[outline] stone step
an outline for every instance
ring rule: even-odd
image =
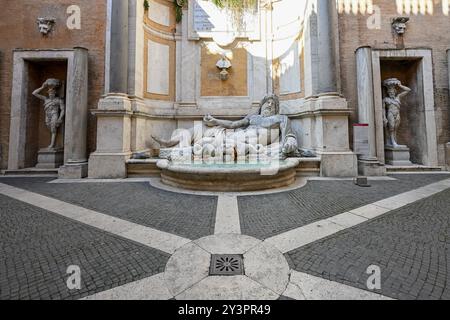
[[[152,159],[138,160],[131,159],[127,162],[127,166],[128,178],[141,178],[156,177],[160,177],[162,170],[157,167],[156,164],[159,159],[153,158]],[[302,158],[299,167],[297,167],[296,172],[297,176],[310,177],[315,177],[320,176],[320,167],[321,163],[320,158]]]
[[[319,158],[302,158],[300,161],[300,165],[296,168],[297,176],[304,177],[319,177],[321,173],[321,159]]]
[[[57,177],[58,175],[58,169],[50,169],[30,168],[26,168],[28,169],[9,170],[5,170],[3,173],[4,176],[53,176]]]
[[[420,165],[404,166],[396,166],[386,165],[386,169],[388,173],[394,173],[411,172],[415,173],[420,172],[439,172],[446,171],[441,167],[433,167]]]
[[[127,161],[127,174],[128,178],[135,178],[160,177],[162,170],[157,167],[156,164],[159,159],[132,160]]]

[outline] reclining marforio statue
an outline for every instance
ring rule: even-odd
[[[298,146],[297,138],[291,127],[291,123],[288,117],[284,115],[280,115],[280,106],[278,97],[275,95],[271,95],[264,98],[261,103],[259,114],[249,115],[243,119],[236,121],[219,120],[209,115],[205,115],[203,121],[210,128],[204,131],[193,128],[189,130],[176,130],[169,142],[155,137],[152,138],[164,148],[173,148],[182,149],[192,147],[193,155],[200,156],[205,159],[225,157],[226,162],[230,162],[254,154],[262,155],[263,154],[283,159],[290,157],[297,157],[301,156]]]

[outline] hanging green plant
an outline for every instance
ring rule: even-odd
[[[245,13],[250,11],[254,11],[257,7],[259,0],[209,0],[220,9],[225,9],[231,12],[233,20],[234,25],[239,28],[245,28],[245,23],[244,19]]]
[[[149,1],[148,0],[144,0],[144,7],[145,11],[148,11],[149,9]]]
[[[209,0],[219,8],[224,9],[230,10],[234,14],[235,21],[242,22],[243,16],[245,11],[249,9],[255,9],[259,0]],[[182,21],[183,13],[182,9],[188,0],[174,0],[174,6],[176,18],[176,22],[178,23]],[[148,0],[145,0],[144,6],[146,6],[146,10],[148,10]]]
[[[211,0],[217,7],[222,8],[226,8],[231,10],[235,10],[246,9],[255,7],[258,1],[259,0]]]
[[[182,9],[185,4],[187,0],[174,0],[174,6],[175,10],[176,22],[179,23],[182,21],[183,13]]]

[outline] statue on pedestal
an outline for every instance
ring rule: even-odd
[[[395,78],[391,78],[384,81],[383,84],[387,91],[387,95],[383,101],[383,117],[384,125],[387,129],[389,133],[389,138],[388,145],[394,148],[400,148],[406,146],[400,146],[397,142],[397,133],[400,126],[401,120],[400,112],[401,106],[401,99],[410,93],[411,89],[403,85],[402,85],[401,81]],[[402,92],[398,93],[398,88],[402,90]]]
[[[48,150],[55,150],[56,139],[58,128],[62,125],[65,114],[65,104],[62,98],[57,96],[57,89],[60,89],[62,85],[61,81],[57,79],[47,79],[42,86],[33,92],[33,95],[37,98],[44,101],[45,121],[46,126],[51,132],[51,141]],[[48,97],[40,93],[45,89],[47,89]]]

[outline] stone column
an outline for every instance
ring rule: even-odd
[[[359,123],[369,125],[369,154],[364,156],[360,156],[358,164],[359,166],[360,173],[367,176],[376,176],[385,175],[386,172],[384,167],[378,160],[377,154],[376,133],[375,108],[374,97],[373,72],[372,63],[372,51],[370,47],[362,47],[356,50],[357,78],[358,106],[358,115]]]
[[[314,114],[311,126],[312,130],[311,135],[315,137],[314,148],[321,159],[321,176],[339,176],[352,177],[357,175],[357,157],[350,148],[349,123],[349,116],[351,112],[348,108],[347,101],[339,93],[338,51],[336,37],[338,33],[337,28],[337,9],[334,1],[324,0],[317,0],[311,3],[311,12],[307,21],[309,30],[307,34],[307,45],[305,49],[305,62],[312,64],[306,69],[310,83],[306,93],[312,95],[305,100],[304,108]]]
[[[118,0],[109,0],[110,20],[108,24],[109,30],[109,52],[106,53],[109,55],[109,64],[107,73],[109,82],[109,87],[107,87],[107,93],[127,93],[128,89],[128,57],[129,29],[128,18],[129,12],[128,1]]]
[[[132,104],[128,96],[129,58],[129,2],[121,0],[108,0],[108,14],[107,39],[105,80],[106,96],[99,103],[98,109],[93,112],[97,117],[97,149],[89,158],[89,178],[125,178],[127,174],[126,163],[131,156],[131,126]]]
[[[450,142],[446,144],[446,162],[447,170],[450,170]],[[448,50],[447,51],[448,70],[449,84],[449,90],[450,88],[450,49]],[[450,98],[450,93],[449,95],[449,100]]]
[[[59,169],[59,174],[60,178],[80,179],[86,177],[88,168],[87,151],[87,133],[88,111],[88,50],[80,47],[75,47],[73,53],[73,60],[69,61],[66,106],[65,159],[65,165]]]
[[[334,12],[336,9],[334,1],[324,0],[317,0],[317,35],[319,59],[318,72],[318,85],[315,94],[334,93],[338,92],[337,85],[337,78],[336,51],[333,30]]]

